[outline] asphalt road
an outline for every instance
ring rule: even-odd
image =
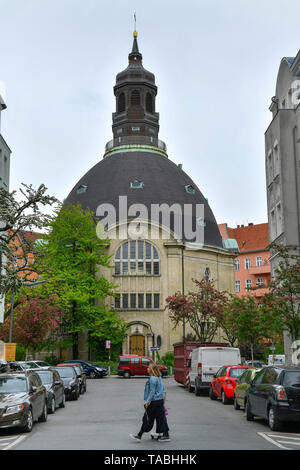
[[[88,380],[86,393],[80,397],[78,401],[66,402],[66,409],[58,409],[54,415],[49,415],[46,423],[36,423],[31,434],[16,435],[15,446],[10,438],[10,448],[14,450],[123,450],[132,451],[141,449],[150,451],[169,450],[277,450],[285,446],[276,445],[276,433],[270,433],[267,423],[259,419],[247,423],[243,410],[235,411],[232,405],[224,405],[219,401],[211,401],[208,396],[197,397],[187,391],[172,378],[164,379],[167,395],[166,406],[169,412],[168,419],[171,439],[170,443],[161,443],[151,440],[149,433],[144,435],[141,443],[132,440],[128,434],[139,431],[143,410],[143,393],[146,377],[126,379],[115,377],[101,379]],[[290,440],[300,447],[300,429],[298,425],[298,429],[288,429]],[[1,430],[0,440],[6,438]],[[299,438],[299,445],[295,442]]]

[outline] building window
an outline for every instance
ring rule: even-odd
[[[235,271],[239,271],[240,269],[240,261],[237,259],[236,258],[234,262],[235,266]]]
[[[245,261],[245,269],[250,269],[251,265],[251,263],[250,258],[246,258]]]
[[[133,189],[143,189],[144,185],[145,184],[141,181],[137,179],[135,179],[130,182],[130,188]]]
[[[256,266],[262,266],[262,257],[261,256],[257,256],[256,259]]]
[[[153,99],[151,93],[148,92],[146,95],[146,111],[152,113],[153,113]]]
[[[137,293],[139,294],[133,293],[123,293],[116,295],[114,301],[114,305],[116,309],[160,309],[160,293]]]
[[[235,292],[238,293],[240,292],[240,280],[236,280],[235,283]]]
[[[118,100],[118,112],[124,112],[125,110],[125,95],[122,91],[122,93],[120,93]]]
[[[257,286],[259,287],[263,287],[264,283],[263,282],[263,278],[258,278],[257,281]]]
[[[185,187],[185,191],[189,194],[190,194],[194,195],[195,193],[195,188],[191,185],[186,185]]]
[[[140,105],[140,92],[138,90],[134,90],[133,92],[132,90],[131,97],[131,105]]]
[[[252,281],[251,279],[247,279],[246,282],[246,290],[250,290],[252,286]]]
[[[85,185],[81,184],[77,189],[77,194],[82,194],[86,192],[88,187],[86,186],[88,185]]]
[[[139,240],[133,240],[124,243],[116,252],[115,257],[115,275],[160,275],[160,262],[158,252],[154,246],[148,242]]]

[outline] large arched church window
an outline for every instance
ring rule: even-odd
[[[152,113],[153,113],[153,98],[151,94],[151,93],[148,92],[146,95],[146,111]]]
[[[121,92],[118,98],[118,112],[124,112],[125,110],[125,95],[123,91],[122,94]]]
[[[131,105],[140,105],[140,92],[137,90],[133,90],[131,94]]]
[[[115,266],[115,275],[160,275],[160,263],[158,251],[151,243],[143,240],[131,240],[125,242],[117,249],[114,260]]]

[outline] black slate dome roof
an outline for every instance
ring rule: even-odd
[[[144,204],[147,208],[150,219],[151,213],[151,204],[167,204],[171,206],[175,203],[180,204],[183,211],[183,204],[193,204],[193,231],[196,226],[196,204],[204,204],[204,245],[223,248],[221,236],[214,216],[207,201],[190,177],[179,167],[165,156],[149,151],[127,151],[124,148],[124,152],[115,153],[104,158],[85,174],[74,187],[64,202],[74,204],[80,203],[84,209],[88,208],[95,213],[99,204],[110,203],[116,208],[118,221],[119,196],[127,196],[127,206],[137,203]],[[131,183],[135,180],[143,183],[140,189],[131,188]],[[171,230],[175,227],[171,216]]]

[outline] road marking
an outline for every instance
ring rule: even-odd
[[[274,440],[266,434],[262,432],[258,432],[258,436],[259,435],[273,444],[278,447],[283,449],[290,450],[291,450],[291,449],[282,445],[276,441]]]
[[[300,442],[288,441],[278,440],[278,442],[285,444],[298,445],[299,447],[300,443]]]
[[[286,439],[299,440],[300,442],[300,434],[299,437],[292,437],[292,436],[287,434],[283,436],[281,435],[267,434],[271,437],[281,438]]]
[[[26,435],[22,435],[16,439],[11,443],[6,443],[8,444],[7,447],[6,447],[1,450],[8,450],[12,448],[13,447],[18,444],[28,436]],[[12,439],[14,438],[10,438],[8,439]]]

